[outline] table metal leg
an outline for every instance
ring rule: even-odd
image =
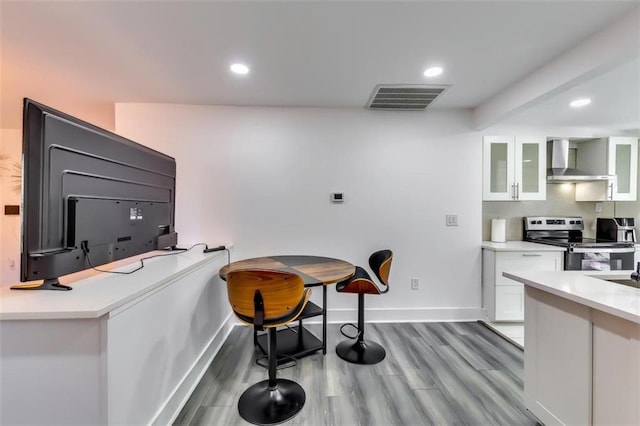
[[[323,285],[323,312],[322,316],[323,320],[323,324],[322,325],[323,329],[322,333],[323,333],[322,341],[323,349],[323,355],[326,355],[327,349],[326,350],[327,344],[327,285]]]

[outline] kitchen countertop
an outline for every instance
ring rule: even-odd
[[[499,243],[488,241],[483,241],[481,247],[488,250],[506,252],[514,251],[551,252],[564,252],[566,249],[562,247],[545,244],[534,243],[525,241],[508,241],[503,243]]]
[[[599,278],[618,279],[629,279],[632,271],[519,271],[514,273],[504,272],[503,276],[563,298],[618,317],[640,324],[640,289],[606,281]]]

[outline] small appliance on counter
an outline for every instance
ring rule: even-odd
[[[506,242],[506,220],[498,218],[496,219],[492,219],[491,224],[491,242]]]
[[[636,237],[635,222],[634,218],[597,218],[596,227],[596,240],[601,241],[630,242],[636,243]]]

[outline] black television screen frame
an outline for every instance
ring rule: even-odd
[[[17,285],[13,289],[46,289],[69,290],[69,286],[60,285],[58,277],[154,250],[176,246],[175,216],[176,162],[174,158],[25,97],[23,123],[22,224],[20,281],[24,282],[42,279],[44,283]]]

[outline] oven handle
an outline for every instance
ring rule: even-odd
[[[569,250],[570,252],[575,253],[634,253],[636,248],[630,247],[628,248],[574,248]]]

